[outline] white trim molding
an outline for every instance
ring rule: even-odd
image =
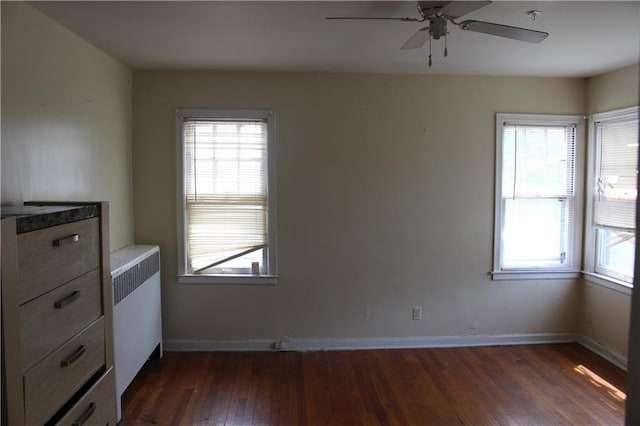
[[[576,270],[563,272],[559,271],[542,271],[538,272],[532,271],[511,271],[492,271],[491,273],[493,282],[494,281],[523,280],[532,280],[555,279],[575,279],[581,277],[581,272]]]
[[[390,338],[338,338],[316,339],[288,339],[276,340],[258,339],[231,341],[210,341],[168,340],[162,343],[165,351],[265,351],[276,350],[299,351],[350,350],[381,349],[441,348],[454,347],[524,345],[552,343],[570,343],[579,341],[579,337],[572,333],[541,333],[539,334],[512,334],[490,335],[444,336]]]
[[[589,272],[583,272],[585,282],[607,288],[617,292],[631,296],[632,292],[633,286],[629,284],[622,281],[618,280],[598,274]]]
[[[578,343],[598,355],[620,368],[627,371],[627,357],[623,355],[606,345],[588,336],[580,335],[578,339]]]
[[[168,340],[163,342],[163,350],[180,352],[197,351],[241,352],[246,351],[317,351],[350,350],[442,348],[547,344],[562,343],[577,343],[622,369],[627,371],[627,358],[618,352],[604,344],[590,337],[573,333],[539,333],[535,334],[468,335],[464,336],[443,336],[388,338],[338,338],[316,339],[283,339],[279,340],[255,339],[232,341],[220,341]]]
[[[197,275],[184,274],[182,275],[177,275],[178,282],[182,284],[220,284],[224,285],[228,284],[235,285],[277,285],[278,275]]]
[[[608,121],[628,120],[637,119],[640,112],[640,108],[637,104],[636,106],[601,112],[592,114],[590,118],[595,122]]]

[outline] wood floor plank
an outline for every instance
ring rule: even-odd
[[[355,378],[350,354],[346,352],[341,352],[331,353],[325,352],[325,356],[327,363],[328,371],[326,372],[329,384],[328,391],[330,403],[330,412],[333,413],[332,420],[332,424],[357,424],[360,422],[371,424],[373,420],[369,415],[362,400],[360,390]]]
[[[434,355],[438,361],[439,368],[438,373],[434,373],[434,376],[439,376],[439,387],[445,390],[445,395],[455,412],[461,424],[472,424],[477,423],[482,418],[481,424],[499,424],[492,412],[492,403],[480,398],[478,389],[472,388],[468,382],[468,377],[469,373],[466,371],[462,362],[458,360],[458,354],[461,349],[446,348],[442,349],[434,350]]]
[[[613,401],[624,402],[624,397],[610,394],[610,388],[604,386],[600,383],[594,383],[594,378],[601,376],[596,373],[607,375],[612,382],[611,387],[624,392],[624,380],[618,368],[611,369],[611,364],[602,362],[602,358],[595,356],[584,356],[576,359],[572,362],[565,363],[566,358],[557,356],[551,368],[563,368],[564,374],[562,378],[564,385],[576,390],[570,396],[570,402],[575,405],[577,410],[583,411],[585,418],[593,419],[593,424],[614,424],[619,417],[624,415],[624,408]],[[538,374],[543,375],[548,383],[552,383],[556,391],[563,394],[560,398],[567,400],[567,394],[562,392],[562,388],[556,383],[554,374],[540,362],[540,358],[527,347],[524,356],[531,360],[531,363],[537,365]],[[595,398],[603,404],[608,406],[610,410],[600,410],[598,406],[593,404]],[[539,349],[547,352],[551,346],[547,345]],[[548,356],[553,356],[556,352],[548,352]]]
[[[362,396],[367,413],[373,413],[375,420],[371,420],[371,424],[392,425],[404,425],[408,422],[401,410],[397,400],[392,391],[390,390],[382,372],[382,364],[379,358],[384,358],[384,354],[379,351],[358,351],[354,353],[354,379],[361,390]]]
[[[495,382],[493,377],[484,370],[481,361],[473,355],[482,348],[474,348],[469,351],[462,349],[447,349],[442,352],[443,359],[439,365],[445,365],[447,370],[451,370],[443,386],[451,388],[464,395],[465,404],[460,405],[459,414],[464,424],[473,423],[478,417],[486,419],[486,423],[505,425],[518,424],[511,412],[512,408],[510,404],[512,400],[512,394],[507,395],[502,384]],[[478,405],[476,401],[482,401],[483,412],[474,415],[473,412],[467,414],[468,409],[461,410],[468,405]],[[462,383],[458,378],[462,373],[467,379]]]
[[[593,418],[596,424],[600,424],[598,417],[599,413],[591,411],[587,411],[578,404],[583,393],[581,389],[577,389],[570,395],[564,391],[568,378],[564,377],[558,379],[556,374],[550,374],[548,364],[540,364],[538,356],[531,356],[525,352],[522,357],[527,361],[521,371],[525,376],[528,384],[530,383],[536,391],[537,397],[554,413],[566,423],[571,422],[571,419],[582,418]]]
[[[422,408],[418,405],[410,408],[419,415],[418,420],[423,419],[427,419],[431,422],[444,425],[449,424],[460,424],[459,416],[455,409],[451,404],[442,387],[439,383],[436,366],[427,359],[420,356],[420,352],[408,350],[404,352],[404,357],[410,370],[414,375],[414,384],[416,397],[424,401]]]
[[[522,403],[522,398],[529,399],[526,391],[520,383],[514,379],[514,372],[520,369],[519,365],[509,363],[508,357],[500,353],[497,347],[489,347],[485,348],[475,348],[467,354],[470,359],[475,361],[475,370],[472,376],[475,387],[483,387],[489,390],[496,405],[492,411],[501,424],[537,424],[541,421],[539,414],[533,413],[531,405],[526,400]],[[555,421],[555,419],[547,419],[547,423]]]
[[[149,361],[125,393],[123,400],[123,426],[148,425],[174,426],[251,425],[486,425],[594,424],[619,425],[624,424],[624,408],[626,373],[578,344],[495,347],[309,352],[200,352],[188,353],[166,352],[163,359]]]
[[[258,426],[271,424],[272,414],[272,410],[277,408],[278,404],[279,392],[277,392],[278,364],[269,361],[267,352],[256,355],[257,360],[254,364],[254,369],[253,373],[256,383],[256,395],[252,419],[252,424]]]

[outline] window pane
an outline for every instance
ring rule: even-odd
[[[230,260],[207,270],[203,271],[203,273],[221,274],[252,274],[252,263],[258,261],[260,273],[264,273],[266,271],[263,269],[265,262],[264,263],[265,249],[261,249]],[[234,252],[227,252],[223,254],[224,258],[233,256],[237,253]]]
[[[267,230],[267,123],[262,121],[185,120],[184,131],[187,244],[188,272],[215,273],[251,273],[251,262],[259,262],[263,267],[266,254],[265,248],[229,261],[213,268],[201,269],[256,247],[266,247],[268,239]]]
[[[634,275],[635,239],[635,232],[613,230],[601,228],[597,230],[597,259],[596,272],[631,283]]]
[[[566,200],[552,199],[505,199],[504,204],[503,253],[503,268],[526,268],[544,266],[561,266],[567,264],[571,246],[570,230],[571,203]]]

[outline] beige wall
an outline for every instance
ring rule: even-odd
[[[2,2],[2,205],[32,200],[108,200],[110,204],[111,232],[111,249],[115,250],[133,241],[133,208],[131,174],[131,72],[126,68],[66,29],[55,23],[27,4],[15,2]]]
[[[600,286],[586,281],[584,290],[583,315],[580,315],[580,329],[582,334],[592,339],[614,353],[626,359],[628,348],[628,338],[631,298],[628,294]],[[594,77],[587,80],[587,110],[589,114],[638,105],[639,101],[639,68],[637,65]]]
[[[163,255],[164,336],[169,340],[237,340],[242,339],[441,336],[445,335],[577,332],[580,284],[573,281],[492,282],[488,274],[492,265],[494,182],[495,113],[500,112],[583,114],[586,90],[583,79],[449,77],[445,76],[286,73],[188,72],[133,72],[135,232],[138,243],[160,243]],[[177,107],[268,108],[275,110],[277,131],[278,257],[280,280],[276,286],[179,285],[176,280],[176,230],[174,113]],[[423,321],[410,320],[413,305],[423,305]]]
[[[593,77],[587,80],[587,113],[591,114],[601,112],[638,105],[639,99],[639,86],[640,74],[638,65],[634,65],[618,70]]]

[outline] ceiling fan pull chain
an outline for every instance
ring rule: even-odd
[[[429,51],[428,62],[428,66],[431,67],[432,65],[432,61],[431,44],[431,33],[429,36]]]
[[[444,57],[447,57],[448,55],[447,40],[447,36],[445,33],[445,44],[444,53]]]

